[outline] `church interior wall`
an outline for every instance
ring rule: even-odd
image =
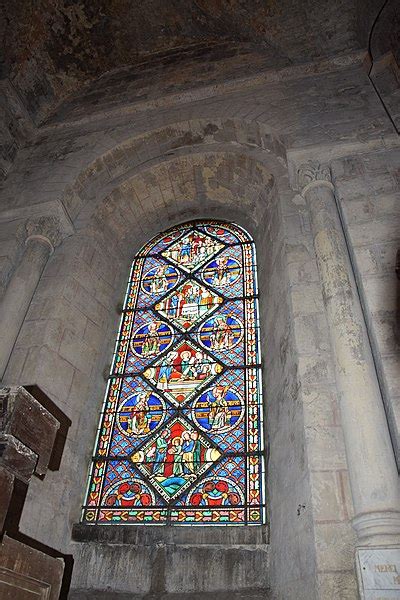
[[[354,535],[351,527],[352,505],[329,336],[307,207],[293,187],[286,164],[286,152],[303,150],[318,159],[317,145],[331,146],[331,163],[338,199],[351,249],[392,429],[398,431],[400,401],[397,390],[399,351],[395,328],[398,289],[393,271],[398,232],[398,144],[370,152],[369,139],[390,137],[391,128],[360,64],[351,64],[328,73],[305,75],[231,90],[209,99],[195,92],[164,107],[128,106],[134,86],[128,87],[119,107],[112,91],[93,110],[92,118],[81,119],[91,112],[90,99],[82,98],[83,110],[62,113],[72,122],[61,121],[41,127],[30,145],[20,150],[1,188],[4,210],[29,211],[36,205],[59,203],[74,223],[75,232],[51,255],[20,332],[6,373],[6,382],[38,383],[73,421],[59,472],[49,473],[39,487],[32,482],[21,526],[26,533],[76,557],[73,588],[105,590],[119,580],[121,593],[130,590],[133,563],[141,574],[140,590],[187,592],[202,584],[205,590],[248,588],[258,571],[257,588],[270,586],[278,599],[357,598],[353,565]],[[153,577],[160,556],[181,562],[189,574],[191,560],[206,564],[211,552],[217,561],[222,549],[200,546],[187,550],[185,544],[163,542],[158,556],[153,541],[143,548],[114,542],[71,542],[72,525],[77,523],[105,385],[104,372],[110,359],[119,318],[117,306],[122,299],[130,262],[140,245],[163,228],[198,216],[237,221],[254,235],[258,251],[268,437],[269,550],[242,543],[241,556],[248,570],[229,580],[229,558],[220,579],[166,578],[161,582]],[[17,235],[23,219],[16,211],[11,222],[0,222],[1,283],[5,286],[23,248],[23,240]],[[111,574],[99,573],[100,558],[119,564]],[[71,106],[80,106],[78,98]]]

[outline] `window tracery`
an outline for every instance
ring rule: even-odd
[[[260,524],[264,522],[262,402],[259,339],[257,274],[254,242],[246,232],[237,225],[213,221],[195,221],[175,227],[157,236],[136,255],[132,267],[93,458],[82,520],[92,524],[191,524],[216,525]]]

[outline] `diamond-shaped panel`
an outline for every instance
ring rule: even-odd
[[[193,280],[189,279],[159,302],[155,306],[156,310],[174,324],[184,331],[190,330],[193,326],[215,310],[223,301],[220,296]]]
[[[176,346],[158,361],[144,372],[144,376],[155,386],[176,406],[181,406],[194,396],[194,394],[202,388],[208,382],[222,371],[222,366],[197,346],[191,343],[183,341]]]
[[[208,260],[224,247],[224,244],[204,233],[197,231],[191,231],[174,243],[167,249],[162,252],[162,256],[169,259],[172,262],[178,265],[187,272],[192,272]]]
[[[152,484],[164,499],[168,501],[177,497],[204,473],[221,455],[217,449],[213,448],[205,436],[199,433],[184,420],[178,417],[167,424],[160,434],[145,445],[142,449],[131,456],[132,461],[138,469]]]

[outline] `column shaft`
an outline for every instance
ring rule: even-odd
[[[0,306],[0,380],[3,377],[16,340],[34,293],[50,254],[52,250],[51,245],[48,241],[35,236],[28,240],[22,257],[9,282]]]
[[[309,206],[316,254],[323,290],[331,341],[336,367],[336,378],[340,396],[340,408],[355,514],[353,522],[361,544],[374,544],[397,543],[400,539],[400,497],[399,480],[387,422],[365,323],[331,183],[327,181],[315,181],[306,186],[303,192]]]

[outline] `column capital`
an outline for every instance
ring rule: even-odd
[[[299,187],[303,196],[307,193],[308,190],[314,187],[323,186],[327,187],[333,190],[334,188],[332,183],[330,167],[327,164],[321,163],[315,160],[311,160],[299,166],[297,170],[297,179]]]
[[[51,215],[46,216],[41,216],[28,219],[24,225],[24,229],[25,245],[30,241],[35,240],[40,241],[49,245],[52,252],[60,244],[63,238],[62,225],[57,216]]]

